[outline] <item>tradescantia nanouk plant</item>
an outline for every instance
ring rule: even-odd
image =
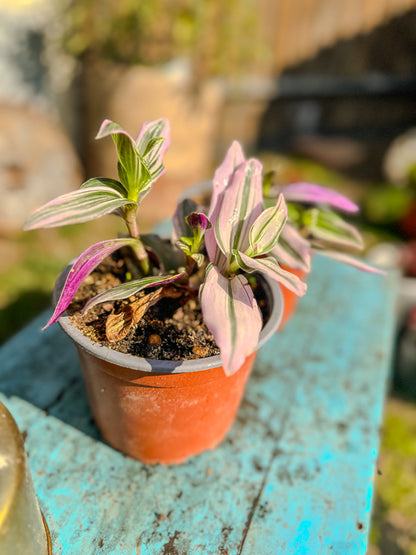
[[[151,289],[149,293],[132,305],[131,317],[114,315],[111,329],[116,337],[126,333],[143,314],[147,307],[164,297],[180,294],[176,288],[185,288],[187,293],[200,296],[203,318],[220,349],[224,370],[229,376],[238,370],[247,355],[255,349],[262,324],[261,312],[247,278],[248,274],[255,272],[267,275],[286,286],[299,295],[305,294],[306,286],[299,278],[281,268],[274,253],[287,220],[287,209],[283,196],[279,195],[274,204],[264,210],[263,204],[261,163],[254,159],[245,160],[240,145],[235,142],[230,148],[224,161],[215,173],[211,206],[208,215],[195,211],[192,202],[180,203],[174,217],[174,238],[170,244],[153,236],[141,235],[138,228],[137,211],[141,201],[164,170],[163,157],[169,146],[170,138],[169,121],[162,119],[144,124],[136,141],[117,124],[108,120],[104,121],[96,138],[112,137],[118,152],[118,179],[98,178],[88,180],[78,190],[58,197],[37,210],[26,220],[25,229],[60,226],[87,221],[110,213],[115,214],[124,221],[128,235],[94,244],[81,254],[72,266],[48,326],[56,322],[68,307],[81,283],[106,257],[122,247],[130,247],[136,261],[136,278],[101,293],[89,300],[83,309],[84,313],[98,303],[129,299],[145,289]]]
[[[82,282],[105,258],[119,249],[129,247],[135,261],[132,279],[97,295],[85,304],[83,313],[96,304],[129,299],[123,311],[109,315],[107,323],[107,338],[123,338],[150,306],[164,297],[199,295],[204,321],[219,347],[225,373],[229,376],[239,369],[248,354],[255,350],[262,325],[261,312],[250,284],[250,273],[263,274],[285,286],[297,295],[305,295],[306,284],[281,265],[309,270],[312,249],[321,248],[326,239],[341,238],[344,244],[360,245],[360,238],[356,230],[338,220],[336,214],[300,209],[306,198],[322,201],[337,208],[354,211],[356,206],[340,195],[307,185],[306,190],[297,185],[274,193],[272,198],[264,198],[262,166],[257,159],[245,160],[240,144],[234,141],[213,177],[211,203],[206,214],[198,211],[196,203],[187,199],[180,203],[173,218],[174,232],[170,242],[153,235],[142,235],[139,231],[137,213],[141,201],[164,171],[163,158],[170,144],[169,122],[163,118],[144,124],[136,140],[114,122],[105,119],[96,138],[112,137],[118,153],[118,179],[96,178],[88,180],[76,191],[60,196],[35,211],[26,222],[25,229],[53,227],[83,222],[111,213],[121,218],[125,223],[127,235],[94,244],[79,256],[71,268],[48,326],[56,322],[68,307]],[[317,239],[313,244],[305,233],[306,227]],[[286,200],[291,201],[289,212]]]
[[[288,209],[288,219],[287,224],[283,230],[275,253],[281,264],[306,272],[310,271],[310,261],[313,253],[319,253],[367,272],[383,273],[349,254],[345,250],[362,250],[364,246],[364,241],[357,228],[346,221],[336,211],[348,214],[354,214],[359,211],[359,207],[343,195],[326,187],[304,182],[295,183],[283,186],[272,183],[273,171],[263,177],[263,189],[266,207],[274,205],[278,196],[283,195]]]

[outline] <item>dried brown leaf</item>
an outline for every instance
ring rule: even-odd
[[[127,335],[131,328],[133,324],[133,313],[132,309],[130,305],[126,305],[120,312],[110,314],[106,322],[106,336],[109,342],[113,342],[120,341]]]

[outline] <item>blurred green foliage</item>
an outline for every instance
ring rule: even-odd
[[[250,64],[264,57],[267,50],[261,38],[258,11],[255,0],[152,0],[148,1],[126,0],[67,0],[61,7],[63,25],[62,38],[64,49],[75,57],[90,56],[129,64],[140,63],[147,65],[160,64],[179,56],[188,56],[192,60],[195,73],[201,76],[216,74],[235,74],[247,69]]]

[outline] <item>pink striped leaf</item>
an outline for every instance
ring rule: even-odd
[[[216,170],[214,176],[212,186],[212,193],[210,207],[208,213],[209,218],[213,221],[216,219],[216,215],[217,205],[220,197],[229,183],[229,181],[236,168],[245,161],[242,147],[238,141],[233,141],[233,142],[227,152],[223,162]]]
[[[299,234],[297,230],[288,223],[284,227],[280,235],[278,244],[272,249],[271,253],[278,261],[280,263],[290,268],[301,270],[308,272],[310,271],[311,257],[311,247],[309,242]]]
[[[281,233],[287,220],[287,208],[282,194],[280,194],[274,207],[266,208],[257,218],[250,229],[249,238],[251,250],[250,255],[255,256],[266,254],[272,250],[277,244]]]
[[[128,205],[136,204],[123,196],[122,188],[116,187],[116,181],[102,178],[90,180],[81,188],[77,190],[60,196],[37,209],[25,222],[24,229],[47,228],[79,223],[85,222],[116,211]]]
[[[351,247],[359,249],[363,248],[363,240],[358,230],[352,225],[343,220],[342,218],[333,212],[320,210],[315,207],[304,212],[302,218],[302,222],[314,238],[342,246]]]
[[[136,142],[138,150],[143,157],[150,172],[153,181],[165,171],[163,164],[163,158],[170,145],[170,127],[169,120],[165,119],[160,119],[148,122],[143,125],[137,137]]]
[[[96,305],[103,302],[110,302],[118,300],[122,300],[134,295],[146,288],[165,285],[178,280],[184,276],[184,272],[173,275],[169,274],[170,275],[147,276],[138,280],[133,280],[114,287],[95,296],[87,302],[82,311],[83,315],[91,308]]]
[[[325,249],[319,249],[313,248],[313,251],[333,259],[340,262],[351,266],[357,269],[365,272],[383,275],[385,274],[385,272],[366,263],[362,260],[351,256],[347,254],[342,252]]]
[[[237,275],[231,278],[224,277],[211,263],[207,268],[205,281],[200,290],[201,305],[205,324],[211,332],[221,352],[222,364],[226,375],[230,376],[238,370],[244,362],[246,357],[255,350],[262,325],[262,317],[251,288],[243,275]]]
[[[213,224],[216,242],[224,255],[229,258],[234,249],[245,251],[249,246],[249,230],[262,211],[262,181],[261,177],[262,167],[258,160],[252,159],[239,165],[233,173],[229,183],[219,200],[217,217]]]
[[[137,244],[137,240],[132,238],[121,238],[110,240],[102,241],[91,246],[79,256],[73,265],[68,275],[51,319],[50,319],[45,328],[55,323],[67,308],[83,280],[108,256],[115,251],[124,246],[133,246]]]
[[[329,188],[304,182],[300,182],[287,185],[280,189],[284,196],[287,202],[297,202],[311,204],[325,204],[345,212],[355,213],[359,211],[359,207],[345,196]]]
[[[119,178],[127,190],[129,199],[139,203],[150,190],[152,184],[164,171],[162,160],[164,154],[169,146],[170,138],[169,124],[167,120],[156,120],[143,125],[137,139],[138,143],[118,124],[110,120],[105,120],[101,126],[96,138],[100,139],[111,135],[116,146],[119,160],[118,165]]]
[[[256,258],[252,258],[241,252],[235,251],[235,255],[240,268],[245,271],[250,273],[256,271],[267,275],[293,292],[298,296],[302,296],[306,293],[307,285],[295,275],[289,271],[285,270],[280,266],[275,257],[270,254],[264,257]]]

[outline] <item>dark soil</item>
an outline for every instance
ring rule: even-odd
[[[91,274],[84,281],[78,290],[68,310],[71,320],[80,330],[94,342],[98,342],[114,350],[146,358],[170,360],[185,360],[201,358],[219,354],[219,349],[203,321],[199,300],[197,294],[192,298],[186,295],[176,299],[165,298],[149,308],[140,321],[131,328],[125,338],[112,342],[108,341],[106,334],[106,320],[111,313],[120,311],[128,304],[154,289],[139,292],[134,299],[99,304],[93,307],[83,316],[80,311],[88,300],[100,292],[126,281],[125,276],[131,266],[124,257],[109,257]],[[264,291],[258,300],[260,308],[265,306]],[[254,289],[263,291],[261,286]]]

